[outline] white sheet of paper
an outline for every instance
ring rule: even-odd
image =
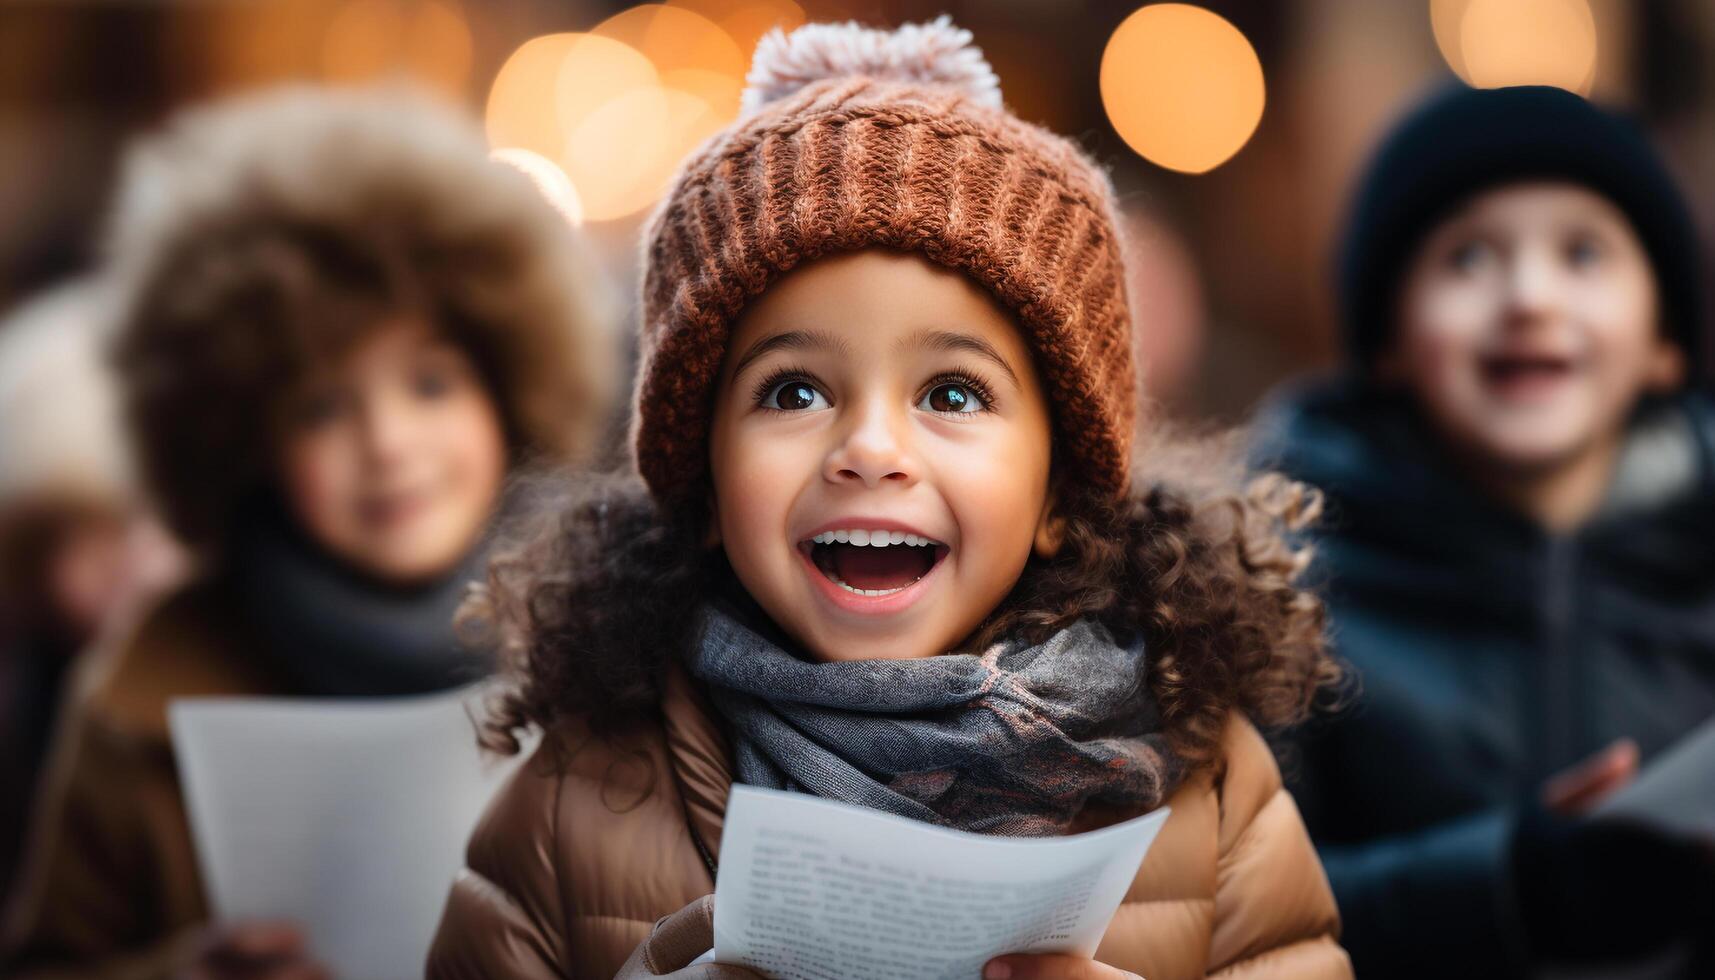
[[[732,789],[723,830],[714,914],[715,960],[747,967],[777,980],[916,980],[977,977],[989,957],[1012,952],[1062,952],[1091,957],[1169,811],[1165,808],[1099,831],[1058,838],[1009,838],[969,834],[816,797],[740,785]]]
[[[181,699],[171,703],[168,717],[204,883],[218,921],[262,919],[293,919],[305,926],[312,951],[340,980],[400,980],[422,978],[425,958],[451,883],[463,863],[465,843],[492,792],[522,758],[488,759],[476,747],[472,716],[480,700],[481,686],[426,697],[395,699]]]
[[[1689,733],[1650,762],[1632,782],[1597,805],[1593,816],[1629,818],[1681,836],[1700,838],[1715,842],[1715,719],[1710,719]]]

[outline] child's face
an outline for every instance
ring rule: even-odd
[[[872,250],[822,259],[783,278],[752,304],[736,324],[718,384],[711,437],[716,529],[739,580],[773,620],[819,660],[924,658],[946,652],[970,634],[1013,588],[1033,550],[1049,555],[1057,544],[1058,522],[1050,513],[1050,412],[1026,344],[1005,309],[967,277],[911,255]],[[876,548],[872,532],[887,532],[889,545]]]
[[[132,513],[88,514],[66,526],[48,557],[43,579],[58,619],[73,636],[86,640],[93,639],[104,623],[136,601],[177,580],[185,571],[184,554],[154,519]]]
[[[1381,363],[1382,375],[1408,388],[1433,425],[1456,450],[1509,471],[1532,471],[1555,467],[1619,437],[1631,409],[1644,392],[1676,387],[1684,376],[1683,358],[1659,327],[1656,287],[1648,257],[1625,215],[1603,196],[1572,183],[1532,182],[1505,186],[1476,196],[1429,235],[1405,273],[1395,343]]]
[[[499,496],[507,467],[507,446],[501,416],[469,355],[418,318],[403,317],[384,321],[341,358],[305,380],[287,399],[279,424],[282,486],[294,515],[311,537],[336,557],[379,579],[403,584],[431,578],[455,567],[479,537]]]

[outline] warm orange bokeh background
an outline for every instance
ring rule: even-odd
[[[885,25],[947,13],[974,33],[1018,114],[1074,136],[1113,171],[1142,264],[1132,278],[1151,393],[1175,414],[1236,419],[1273,383],[1336,358],[1326,264],[1349,184],[1365,152],[1403,104],[1455,73],[1479,84],[1547,80],[1640,113],[1688,186],[1706,232],[1715,218],[1715,5],[1698,0],[1257,0],[1144,6],[1131,0],[887,0],[682,0],[646,5],[581,0],[210,0],[140,4],[10,0],[0,17],[0,281],[0,311],[35,288],[91,262],[119,148],[126,137],[196,100],[285,80],[352,81],[403,75],[433,87],[482,116],[494,147],[533,176],[562,211],[585,226],[625,290],[636,279],[636,233],[681,156],[735,116],[751,50],[767,29],[848,17]]]

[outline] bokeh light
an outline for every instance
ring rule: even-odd
[[[334,15],[327,27],[321,54],[322,76],[329,81],[345,83],[360,82],[395,74],[405,75],[454,95],[462,94],[471,72],[473,52],[470,29],[461,8],[446,0],[349,0]]]
[[[1430,5],[1431,26],[1436,45],[1450,69],[1462,79],[1470,82],[1462,55],[1461,32],[1464,16],[1472,0],[1431,0]]]
[[[726,123],[701,98],[663,85],[633,90],[603,105],[580,124],[568,141],[567,170],[585,202],[586,215],[592,220],[611,220],[637,213],[659,199],[683,159],[702,141]]]
[[[578,198],[582,218],[606,218],[608,210],[602,202],[603,181],[628,177],[574,172],[568,153],[570,141],[586,120],[614,100],[631,91],[658,86],[658,73],[644,56],[621,42],[588,34],[563,33],[534,38],[515,51],[496,76],[487,105],[486,126],[489,142],[498,151],[524,151],[561,171]],[[659,124],[655,118],[633,120],[636,129]],[[626,140],[632,136],[622,129],[605,137]]]
[[[553,159],[560,159],[566,151],[566,142],[582,123],[608,103],[634,90],[659,85],[659,74],[654,65],[638,51],[623,42],[593,34],[575,35],[561,57],[550,84],[524,95],[551,108],[556,125],[553,142],[540,152]]]
[[[694,0],[707,14],[683,5],[647,4],[625,9],[587,32],[536,37],[515,51],[498,74],[489,96],[486,121],[490,144],[498,150],[523,150],[533,155],[531,166],[553,165],[570,183],[585,221],[609,221],[636,214],[658,200],[683,159],[700,143],[737,116],[749,55],[711,15],[742,19],[738,29],[758,31],[803,16],[796,4],[720,3],[716,0]]]
[[[585,34],[562,33],[533,38],[516,49],[499,70],[491,86],[485,113],[485,126],[490,143],[496,148],[523,148],[556,161],[563,147],[566,134],[555,98],[561,66]]]
[[[1586,0],[1431,0],[1431,20],[1437,44],[1450,68],[1469,84],[1482,88],[1526,84],[1552,85],[1587,95],[1595,79],[1598,51],[1596,20]]]
[[[722,28],[702,15],[686,9],[660,4],[645,4],[618,13],[593,29],[591,34],[621,42],[641,53],[657,69],[663,85],[704,99],[718,115],[729,117],[737,114],[748,57]]]
[[[1208,10],[1185,4],[1167,3],[1142,7],[1117,27],[1104,52],[1100,72],[1101,95],[1110,123],[1132,149],[1163,168],[1190,173],[1204,173],[1220,165],[1241,149],[1259,124],[1266,100],[1261,64],[1251,44],[1232,24]]]
[[[669,5],[693,11],[715,23],[731,38],[742,54],[747,67],[759,40],[769,31],[777,27],[788,32],[806,23],[807,16],[803,8],[792,0],[668,0]]]
[[[699,69],[735,76],[744,74],[747,58],[730,36],[709,18],[688,9],[662,4],[644,4],[624,10],[599,24],[590,33],[626,43],[644,55],[662,72],[684,69]]]

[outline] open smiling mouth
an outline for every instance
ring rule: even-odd
[[[798,546],[806,552],[814,566],[832,583],[853,594],[874,597],[886,596],[902,591],[926,576],[949,552],[949,547],[930,539],[900,532],[853,530],[824,531]]]
[[[1551,355],[1508,354],[1487,356],[1481,359],[1480,366],[1484,380],[1492,386],[1503,389],[1549,384],[1571,376],[1576,367],[1574,360],[1567,357]]]

